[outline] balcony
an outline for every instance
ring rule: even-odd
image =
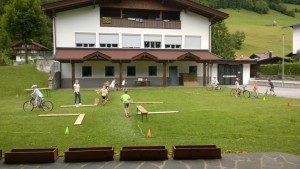
[[[115,18],[107,17],[103,17],[100,19],[100,23],[101,27],[121,27],[140,28],[145,28],[164,29],[181,29],[181,21],[177,20],[150,20],[135,18]]]

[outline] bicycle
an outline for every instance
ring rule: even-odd
[[[218,85],[208,84],[207,83],[206,88],[208,91],[216,90],[221,91],[222,87],[221,89],[221,86]]]
[[[270,92],[269,87],[267,87],[266,92],[265,91],[264,96],[276,96],[275,92],[273,90],[273,94],[271,94],[271,90]]]
[[[23,110],[26,112],[30,112],[31,111],[35,108],[39,108],[44,110],[42,111],[52,111],[53,107],[53,103],[50,101],[46,101],[42,98],[39,102],[38,100],[38,105],[39,106],[35,107],[35,99],[34,97],[30,95],[29,98],[29,100],[24,102],[23,106]]]
[[[243,86],[241,91],[239,88],[239,91],[235,88],[230,91],[230,95],[233,96],[237,96],[235,97],[243,95],[243,97],[250,98],[251,94],[249,93],[251,92],[246,89],[246,86]]]

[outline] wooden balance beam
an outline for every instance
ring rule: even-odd
[[[37,116],[42,117],[60,117],[73,116],[77,116],[77,118],[74,124],[75,125],[80,125],[82,122],[84,118],[85,114],[42,114]]]
[[[129,102],[132,104],[162,104],[164,102]]]
[[[60,107],[64,108],[77,107],[94,107],[98,106],[99,102],[99,99],[97,98],[95,98],[95,100],[94,104],[82,105],[61,105]]]
[[[167,114],[179,112],[180,111],[162,111],[158,112],[148,112],[148,114]],[[137,114],[141,114],[139,111]]]

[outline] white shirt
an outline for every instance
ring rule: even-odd
[[[74,88],[74,92],[79,93],[80,91],[80,85],[75,83],[73,86]]]
[[[115,80],[113,80],[110,85],[110,88],[114,88],[115,86]]]
[[[41,98],[43,97],[43,94],[40,92],[38,88],[35,88],[33,91],[32,95],[35,95]]]
[[[124,79],[122,82],[122,86],[125,86],[126,81]]]
[[[215,78],[213,79],[212,80],[212,84],[219,84],[218,80]]]

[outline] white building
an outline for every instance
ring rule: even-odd
[[[227,78],[235,79],[235,77],[240,77],[242,83],[248,82],[250,75],[250,64],[243,65],[239,63],[229,65],[225,63],[216,64],[222,59],[210,52],[211,36],[211,25],[228,17],[226,13],[201,5],[190,0],[64,0],[43,5],[43,10],[53,17],[54,43],[55,60],[61,61],[61,88],[71,87],[75,79],[79,79],[82,87],[99,87],[103,83],[116,78],[120,85],[121,80],[125,78],[129,86],[133,86],[142,79],[147,79],[151,86],[161,86],[186,85],[190,84],[199,85],[205,85],[212,76],[216,76],[221,83],[231,83]],[[222,72],[218,71],[222,66]],[[232,72],[227,72],[228,68]]]
[[[296,55],[299,50],[300,52],[300,22],[286,26],[284,27],[292,27],[293,29],[293,46],[292,55]]]

